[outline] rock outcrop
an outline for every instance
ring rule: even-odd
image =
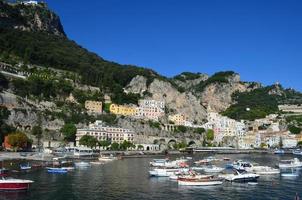
[[[24,31],[41,32],[52,34],[59,36],[66,36],[62,25],[59,17],[54,13],[47,9],[46,3],[40,3],[36,5],[25,5],[22,3],[9,4],[2,1],[0,1],[0,28],[11,28],[20,30]]]
[[[137,76],[133,78],[129,85],[125,88],[127,92],[144,94],[142,92],[146,91],[153,96],[145,97],[152,99],[160,101],[164,101],[166,105],[168,113],[178,113],[185,114],[191,121],[195,120],[201,122],[206,116],[206,112],[205,108],[201,105],[199,100],[190,92],[184,92],[182,93],[177,90],[170,82],[157,79],[154,79],[152,83],[147,87],[146,83],[147,79],[141,76]]]

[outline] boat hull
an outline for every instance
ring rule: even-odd
[[[224,182],[220,181],[186,181],[178,180],[178,185],[185,186],[205,186],[220,185]]]

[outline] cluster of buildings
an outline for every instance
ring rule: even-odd
[[[231,119],[225,116],[220,115],[219,113],[212,112],[208,112],[207,115],[207,120],[208,122],[203,125],[203,128],[208,129],[212,129],[214,132],[214,141],[218,144],[222,142],[224,137],[234,137],[239,138],[244,136],[246,131],[245,123],[242,121],[237,121],[233,119]]]
[[[115,115],[131,116],[137,118],[152,120],[156,121],[165,114],[165,104],[163,101],[149,100],[143,99],[145,100],[139,100],[138,104],[140,105],[138,106],[131,106],[112,104],[110,106],[110,113],[117,114]]]
[[[116,127],[105,126],[103,122],[99,120],[98,120],[94,122],[96,123],[90,123],[88,127],[81,129],[77,129],[76,138],[76,146],[79,146],[79,142],[81,138],[85,135],[89,135],[94,137],[98,140],[102,141],[103,140],[108,140],[112,142],[113,143],[121,143],[124,141],[128,141],[133,143],[135,135],[133,131],[127,129]]]

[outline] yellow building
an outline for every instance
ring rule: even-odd
[[[169,121],[175,122],[173,123],[176,125],[185,125],[187,118],[185,115],[181,114],[174,114],[176,115],[171,115],[168,117]]]
[[[110,107],[110,113],[112,113],[117,115],[132,116],[136,114],[137,110],[137,108],[128,106],[119,105],[115,104],[111,104]]]
[[[98,113],[102,113],[102,102],[98,101],[85,101],[85,109],[86,109],[90,112]]]

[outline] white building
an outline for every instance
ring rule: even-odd
[[[165,108],[165,103],[162,101],[150,100],[142,99],[144,100],[139,100],[139,102],[138,102],[140,107],[153,107],[160,108],[164,110]]]
[[[160,145],[156,144],[138,144],[137,146],[136,144],[136,149],[143,151],[160,151]],[[137,148],[140,146],[142,146],[142,148],[140,149]]]
[[[98,119],[95,123],[91,123],[87,128],[82,129],[78,129],[76,135],[76,143],[77,147],[79,144],[79,140],[85,135],[90,135],[98,139],[99,140],[108,140],[112,143],[116,142],[117,143],[121,143],[124,141],[134,142],[134,132],[128,129],[121,128],[115,127],[104,126],[103,122],[99,120]]]
[[[38,5],[38,2],[36,1],[24,1],[26,2],[22,2],[22,4],[27,5]]]
[[[137,107],[136,115],[135,116],[139,118],[148,119],[156,121],[158,121],[159,117],[164,116],[165,112],[164,110],[165,106],[165,104],[163,101],[149,100],[139,100],[139,107]]]

